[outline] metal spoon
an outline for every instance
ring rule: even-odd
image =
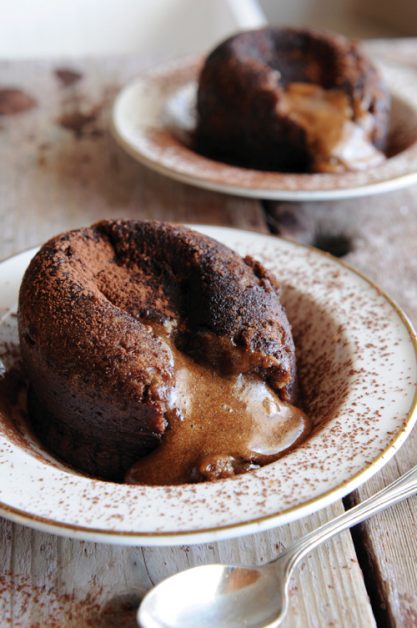
[[[273,561],[258,567],[249,567],[215,564],[196,567],[181,572],[161,582],[144,597],[137,614],[138,623],[143,628],[214,628],[273,628],[280,625],[285,616],[288,606],[288,589],[289,581],[295,567],[311,550],[338,533],[403,500],[417,492],[417,466],[376,494],[330,521],[291,545]]]

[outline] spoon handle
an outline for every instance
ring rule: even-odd
[[[417,465],[406,473],[374,495],[365,500],[354,507],[326,523],[287,548],[286,553],[287,574],[289,574],[299,561],[313,549],[323,542],[329,539],[340,532],[361,522],[373,515],[403,500],[417,492]]]

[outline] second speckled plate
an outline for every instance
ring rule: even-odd
[[[112,131],[117,142],[133,157],[147,166],[167,176],[196,186],[241,196],[277,200],[330,200],[355,197],[389,191],[417,182],[417,78],[410,69],[383,65],[381,69],[392,94],[392,109],[389,148],[390,158],[380,165],[363,171],[339,174],[291,174],[254,170],[230,165],[204,157],[193,150],[187,141],[187,134],[195,123],[193,113],[197,77],[202,62],[201,58],[192,58],[162,66],[135,80],[122,89],[114,103],[112,122]]]

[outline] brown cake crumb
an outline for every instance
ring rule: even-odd
[[[244,259],[222,244],[183,227],[157,222],[112,220],[62,234],[46,243],[32,261],[23,279],[19,300],[19,330],[23,361],[30,381],[29,404],[31,418],[40,437],[55,454],[79,470],[105,479],[122,480],[127,470],[143,456],[158,446],[164,434],[172,430],[184,408],[173,403],[180,356],[188,360],[189,369],[202,370],[201,378],[223,377],[217,382],[233,388],[238,375],[254,377],[269,388],[283,404],[294,401],[296,394],[295,352],[289,324],[279,298],[279,287],[275,278],[251,258]],[[234,429],[239,430],[239,417],[232,416]]]

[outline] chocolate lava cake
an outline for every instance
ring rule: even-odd
[[[357,44],[340,35],[293,28],[265,28],[257,30],[241,32],[218,45],[207,57],[199,78],[197,102],[197,126],[195,136],[196,150],[214,159],[256,169],[293,172],[339,172],[362,169],[377,165],[383,161],[388,127],[390,98],[377,70]]]
[[[294,402],[296,383],[295,352],[289,324],[279,298],[279,289],[275,278],[250,256],[244,259],[217,241],[186,228],[160,222],[110,220],[56,236],[43,245],[28,267],[20,289],[18,319],[22,357],[30,385],[29,415],[35,430],[49,450],[76,469],[99,478],[120,481],[133,464],[157,447],[178,416],[174,395],[176,379],[174,354],[185,356],[190,364],[201,365],[223,378],[250,377],[267,386],[281,402]],[[238,434],[239,424],[234,417],[233,431]],[[212,479],[209,472],[203,479]]]

